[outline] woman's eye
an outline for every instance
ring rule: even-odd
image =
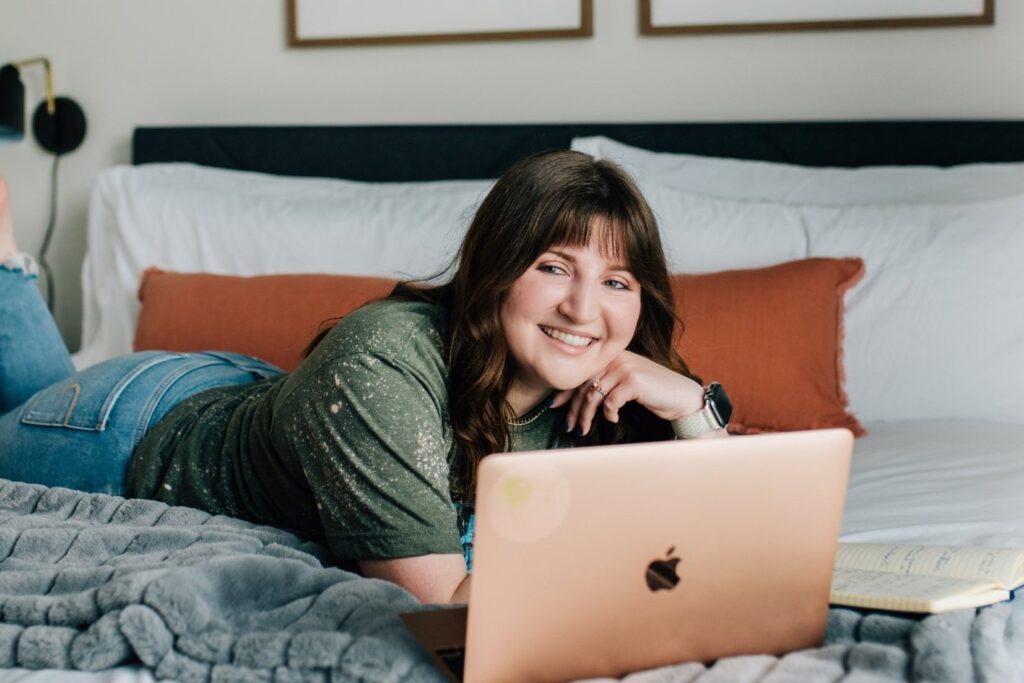
[[[551,264],[543,264],[538,268],[543,272],[558,274],[564,274],[567,272],[559,266]]]
[[[629,288],[628,284],[619,280],[609,280],[605,283],[613,289],[622,290],[628,290]]]

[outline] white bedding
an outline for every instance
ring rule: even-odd
[[[938,544],[967,544],[1024,547],[1024,424],[971,421],[910,421],[867,423],[868,435],[856,441],[840,540],[852,542],[888,542]]]

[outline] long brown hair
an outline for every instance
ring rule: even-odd
[[[688,376],[692,375],[674,348],[674,332],[682,333],[682,322],[676,316],[671,285],[656,220],[645,199],[629,176],[616,164],[573,151],[555,150],[534,154],[514,164],[497,182],[476,211],[454,263],[454,275],[445,285],[425,286],[422,281],[401,282],[388,298],[427,301],[441,305],[447,312],[446,340],[448,369],[449,412],[457,448],[462,456],[453,478],[459,495],[472,496],[477,464],[488,454],[507,450],[510,445],[508,420],[515,417],[506,399],[513,377],[512,360],[500,322],[500,309],[511,286],[543,252],[556,245],[586,246],[597,224],[603,252],[624,258],[641,289],[641,311],[636,331],[628,349]],[[595,427],[580,445],[672,439],[670,426],[633,402],[622,408],[618,424],[609,423],[598,414]]]

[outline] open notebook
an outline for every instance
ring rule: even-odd
[[[1012,591],[1024,584],[1024,548],[1011,548],[849,543],[841,543],[837,554],[830,595],[831,604],[898,611],[934,613],[991,604],[1011,599]]]

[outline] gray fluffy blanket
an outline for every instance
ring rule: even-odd
[[[321,565],[324,550],[282,531],[156,502],[82,493],[0,480],[0,667],[49,668],[93,670],[140,662],[158,677],[187,681],[440,681],[427,656],[403,627],[396,614],[418,608],[419,602],[399,587]],[[625,680],[648,683],[675,681],[937,681],[1024,681],[1024,600],[919,619],[832,609],[825,646],[781,657],[757,656],[726,658],[709,667],[689,663],[636,673]]]

